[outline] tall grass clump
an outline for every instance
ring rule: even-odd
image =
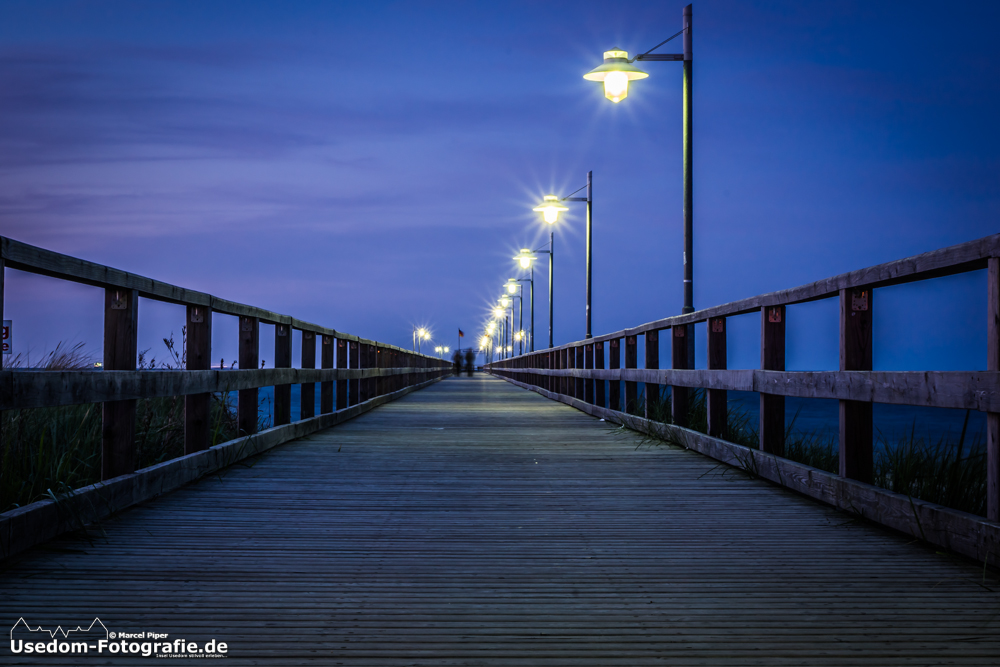
[[[102,416],[101,403],[58,407],[3,411],[0,416],[0,513],[44,498],[57,498],[79,488],[99,481],[101,466]],[[137,400],[135,440],[137,469],[147,467],[183,455],[184,401],[183,396]],[[237,423],[234,392],[213,393],[211,408],[211,446],[237,437]],[[93,369],[93,360],[79,343],[71,347],[57,346],[33,370],[76,370]],[[163,339],[167,350],[167,360],[160,364],[145,351],[139,353],[137,367],[143,370],[176,370],[185,368],[184,354],[178,352],[172,336]],[[27,360],[18,354],[6,367],[27,369]]]

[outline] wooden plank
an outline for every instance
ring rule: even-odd
[[[856,517],[880,524],[913,537],[967,556],[980,563],[980,571],[984,562],[1000,564],[1000,524],[969,514],[892,492],[855,480],[849,479],[760,451],[741,446],[681,427],[649,421],[637,416],[600,408],[569,397],[525,386],[544,397],[564,403],[589,414],[643,433],[651,433],[683,447],[715,459],[775,484],[841,509]]]
[[[659,331],[652,330],[645,333],[645,369],[659,369]],[[647,418],[650,418],[657,413],[655,412],[661,399],[662,389],[660,385],[653,383],[645,383],[645,400],[644,413]]]
[[[316,334],[310,331],[302,331],[302,335],[300,352],[301,358],[301,368],[306,369],[315,368],[316,358]],[[306,419],[315,416],[315,383],[307,382],[300,385],[300,414],[299,419]]]
[[[709,320],[707,324],[707,366],[709,370],[727,370],[727,319],[723,317],[717,317]],[[708,435],[718,438],[726,437],[728,430],[727,390],[722,389],[706,389],[707,427]]]
[[[211,348],[212,312],[207,306],[186,306],[186,348],[185,369],[190,370],[209,370],[211,366]],[[211,445],[210,433],[211,429],[211,394],[205,393],[185,395],[185,428],[184,453],[189,454],[206,449]]]
[[[595,369],[605,369],[605,342],[594,343],[594,363],[593,365]],[[596,390],[595,395],[595,404],[602,407],[607,407],[606,396],[606,386],[603,378],[595,381]]]
[[[689,369],[687,336],[689,335],[687,326],[679,326],[671,329],[671,364],[673,369]],[[687,387],[679,385],[671,385],[671,411],[673,423],[680,426],[687,426],[687,417],[689,406],[689,396]]]
[[[336,339],[331,335],[322,335],[321,342],[321,369],[332,369],[334,365],[336,343]],[[328,380],[321,383],[320,410],[322,414],[333,412],[335,403],[334,380]],[[337,387],[339,391],[339,381]]]
[[[637,336],[627,336],[625,339],[624,362],[627,369],[635,369],[637,366]],[[624,411],[630,413],[634,413],[638,410],[637,391],[637,383],[634,381],[625,381],[625,402]]]
[[[785,371],[785,330],[786,308],[782,305],[764,307],[761,311],[761,370]],[[759,446],[762,451],[783,457],[785,446],[785,399],[784,395],[761,392],[760,396],[759,427]]]
[[[839,470],[841,476],[870,484],[873,477],[873,436],[872,403],[842,399],[839,404]],[[840,293],[840,371],[872,370],[872,326],[873,292],[870,288],[862,289],[843,289]]]
[[[256,370],[259,364],[259,323],[257,318],[245,316],[240,318],[238,364],[240,369]],[[241,436],[251,435],[257,432],[258,424],[258,388],[241,389],[238,393],[238,428]]]
[[[991,372],[1000,371],[1000,257],[991,257],[988,264],[987,311],[987,370]],[[993,408],[987,415],[987,517],[993,521],[1000,522],[1000,408]]]
[[[138,306],[138,293],[133,289],[107,288],[105,292],[104,333],[104,368],[111,370],[135,370],[137,362]],[[136,408],[135,400],[104,402],[102,412],[102,428],[101,479],[105,480],[135,471],[135,445],[134,440]]]
[[[614,411],[621,410],[621,381],[612,377],[609,382],[609,408]],[[615,338],[610,341],[610,354],[609,359],[610,365],[609,370],[613,372],[620,368],[621,360],[621,339]]]

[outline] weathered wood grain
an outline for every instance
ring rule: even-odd
[[[104,318],[104,346],[103,365],[110,370],[135,370],[137,365],[138,312],[138,294],[134,289],[106,288],[105,293]],[[135,456],[134,439],[136,408],[135,400],[125,399],[105,402],[102,407],[101,479],[105,480],[135,471]]]
[[[709,370],[727,370],[727,339],[726,335],[727,321],[726,317],[717,317],[709,320],[707,326],[707,366]],[[726,390],[712,389],[706,389],[707,426],[708,434],[714,437],[723,437],[728,432],[728,399]]]
[[[186,306],[186,370],[204,371],[211,368],[212,314],[210,308],[203,306]],[[208,392],[185,396],[185,436],[184,453],[188,454],[207,449],[210,443],[210,417],[211,397]]]
[[[446,380],[338,426],[270,451],[249,466],[235,466],[101,522],[102,533],[91,542],[67,537],[25,554],[0,572],[0,615],[55,625],[99,616],[114,631],[153,630],[199,642],[214,637],[230,645],[226,665],[302,665],[392,667],[408,665],[590,667],[710,666],[853,667],[948,664],[979,667],[993,664],[1000,648],[994,573],[959,557],[945,556],[888,531],[678,447],[649,445],[642,437],[497,380],[479,377]],[[35,664],[141,664],[146,660],[106,654],[72,662],[48,655]]]
[[[503,378],[509,382],[592,415],[644,433],[651,433],[735,467],[749,471],[754,475],[911,536],[965,555],[982,563],[986,560],[1000,567],[1000,524],[983,518],[891,492],[856,480],[845,478],[757,450],[751,449],[681,427],[653,422],[636,416],[597,407],[564,395],[560,395]]]
[[[785,330],[786,310],[785,306],[771,306],[761,309],[761,370],[785,371]],[[761,392],[759,398],[759,447],[762,451],[779,456],[784,456],[785,424],[785,395]]]

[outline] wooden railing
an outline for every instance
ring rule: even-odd
[[[291,424],[291,384],[301,384],[301,421],[315,418],[315,383],[320,383],[320,416],[340,412],[413,387],[418,387],[450,373],[451,364],[442,360],[323,327],[260,308],[237,303],[0,237],[0,313],[3,305],[3,267],[7,267],[105,289],[103,371],[43,371],[12,369],[0,370],[0,410],[61,406],[86,403],[103,403],[102,480],[106,480],[134,472],[136,399],[185,395],[184,453],[191,454],[210,447],[210,395],[214,392],[238,391],[238,426],[240,437],[255,435],[258,425],[258,389],[274,385],[274,427]],[[186,370],[137,370],[138,297],[187,306]],[[210,369],[213,313],[239,317],[239,370]],[[275,368],[259,369],[259,327],[261,323],[275,325]],[[292,368],[292,330],[301,330],[301,368]],[[317,427],[331,422],[319,419]]]
[[[646,406],[637,406],[637,382],[671,386],[672,424],[661,429],[688,442],[719,440],[727,430],[727,390],[760,392],[759,445],[761,452],[778,458],[784,454],[785,396],[839,399],[839,477],[871,484],[873,473],[872,403],[888,403],[978,410],[987,414],[987,519],[1000,522],[1000,319],[1000,234],[979,240],[848,273],[792,289],[757,296],[679,316],[665,318],[636,327],[489,364],[489,371],[602,417],[629,424],[630,412],[650,409],[649,402],[662,392],[645,391]],[[982,269],[988,269],[987,371],[925,372],[885,372],[872,370],[873,289]],[[786,306],[828,298],[840,298],[840,371],[823,372],[785,371]],[[761,364],[759,370],[727,370],[727,318],[759,311],[761,319]],[[686,423],[690,387],[706,390],[707,440],[682,427]],[[707,322],[707,370],[693,370],[693,324]],[[671,338],[670,369],[660,369],[658,338],[663,331]],[[637,366],[638,336],[645,336],[645,368]]]

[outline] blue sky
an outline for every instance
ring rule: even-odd
[[[611,46],[641,53],[680,29],[683,2],[362,2],[6,2],[0,5],[0,233],[26,242],[406,347],[414,324],[430,326],[438,344],[455,345],[457,328],[477,333],[503,281],[516,274],[510,257],[521,247],[540,247],[546,232],[531,208],[544,193],[569,194],[594,171],[594,332],[607,332],[679,312],[681,303],[681,69],[679,63],[645,63],[650,76],[614,106],[583,76]],[[1000,207],[1000,151],[996,123],[1000,86],[999,4],[991,2],[742,2],[708,1],[694,4],[695,306],[706,307],[996,233]],[[985,277],[976,274],[878,293],[876,368],[979,368],[985,365]],[[15,350],[38,356],[60,341],[79,341],[99,353],[102,321],[100,291],[7,271],[5,317],[15,320]],[[584,241],[582,208],[576,205],[556,232],[555,343],[581,339],[584,331]],[[836,367],[836,318],[829,302],[789,311],[789,368]],[[140,345],[161,355],[160,337],[181,332],[182,309],[142,301]],[[759,325],[752,318],[732,325],[731,367],[756,366]],[[216,318],[217,357],[235,358],[236,325]],[[536,337],[545,340],[544,267],[536,282]]]

